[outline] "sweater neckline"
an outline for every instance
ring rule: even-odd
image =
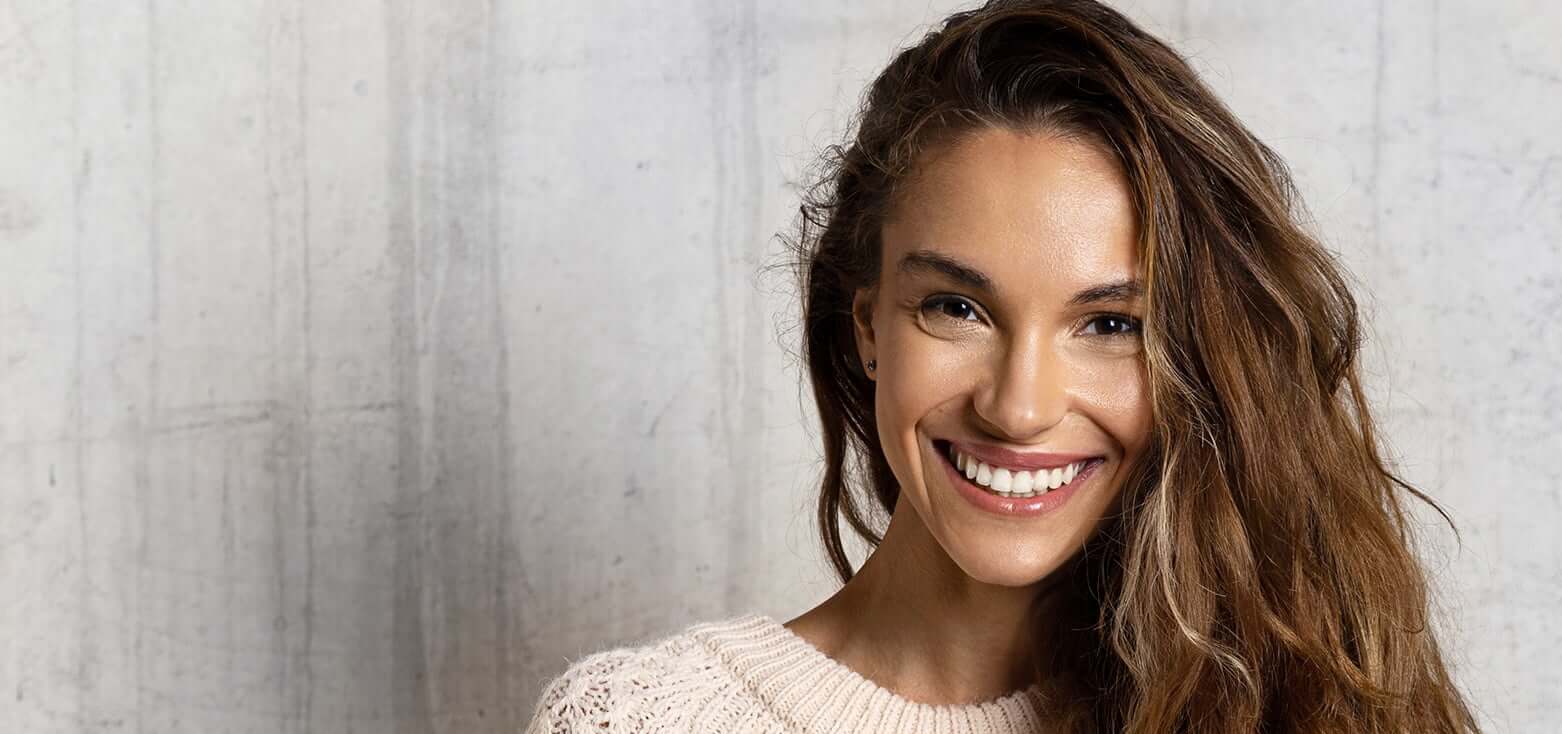
[[[1039,731],[1041,727],[1045,700],[1039,682],[988,701],[966,704],[935,704],[912,701],[876,683],[827,654],[767,614],[752,613],[701,626],[696,635],[751,691],[804,732],[817,733],[843,731],[923,731],[1019,733]]]

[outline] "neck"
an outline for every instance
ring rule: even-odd
[[[911,700],[928,703],[965,704],[991,700],[1036,682],[1033,646],[1036,638],[1033,608],[1044,586],[1006,587],[973,580],[950,559],[907,503],[898,503],[883,540],[852,579],[824,604],[787,625],[818,647],[871,680]]]

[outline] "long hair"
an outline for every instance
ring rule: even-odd
[[[840,521],[873,547],[900,493],[874,424],[874,384],[860,369],[851,327],[851,296],[879,277],[882,222],[924,151],[984,126],[1055,132],[1095,141],[1126,170],[1140,227],[1139,253],[1146,280],[1144,351],[1154,420],[1147,449],[1127,477],[1116,509],[1069,564],[1065,610],[1036,615],[1038,670],[1070,731],[1454,732],[1479,730],[1470,709],[1452,680],[1429,621],[1429,587],[1412,547],[1406,497],[1425,502],[1448,519],[1434,501],[1396,475],[1384,459],[1359,375],[1360,316],[1340,265],[1304,226],[1305,212],[1284,162],[1241,124],[1176,52],[1114,10],[1089,0],[997,0],[957,14],[895,57],[866,93],[850,144],[829,147],[821,177],[805,193],[794,245],[803,303],[803,355],[820,416],[825,464],[817,511],[822,542],[843,583],[854,574],[842,542]]]

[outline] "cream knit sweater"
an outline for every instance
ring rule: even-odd
[[[824,653],[769,616],[755,613],[696,625],[647,644],[604,651],[582,657],[546,687],[525,734],[556,734],[566,732],[659,732],[744,734],[751,733],[937,732],[943,734],[1016,734],[1042,731],[1043,700],[1036,685],[995,700],[967,705],[936,705],[909,701],[870,681]]]

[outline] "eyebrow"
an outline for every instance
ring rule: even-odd
[[[1069,306],[1081,306],[1099,303],[1114,302],[1134,300],[1142,296],[1144,291],[1141,282],[1135,279],[1125,279],[1101,284],[1084,289],[1075,294],[1069,301]]]
[[[995,293],[993,281],[980,271],[949,256],[929,250],[917,250],[909,253],[900,260],[898,267],[900,272],[910,274],[929,272],[941,274],[952,280],[988,294]]]
[[[981,271],[950,256],[928,250],[915,250],[902,257],[898,265],[899,272],[910,274],[929,272],[940,274],[954,281],[990,295],[996,291],[993,281]],[[1132,300],[1142,296],[1144,291],[1142,283],[1136,279],[1121,279],[1091,286],[1076,293],[1068,302],[1068,306],[1076,307],[1099,303]]]

